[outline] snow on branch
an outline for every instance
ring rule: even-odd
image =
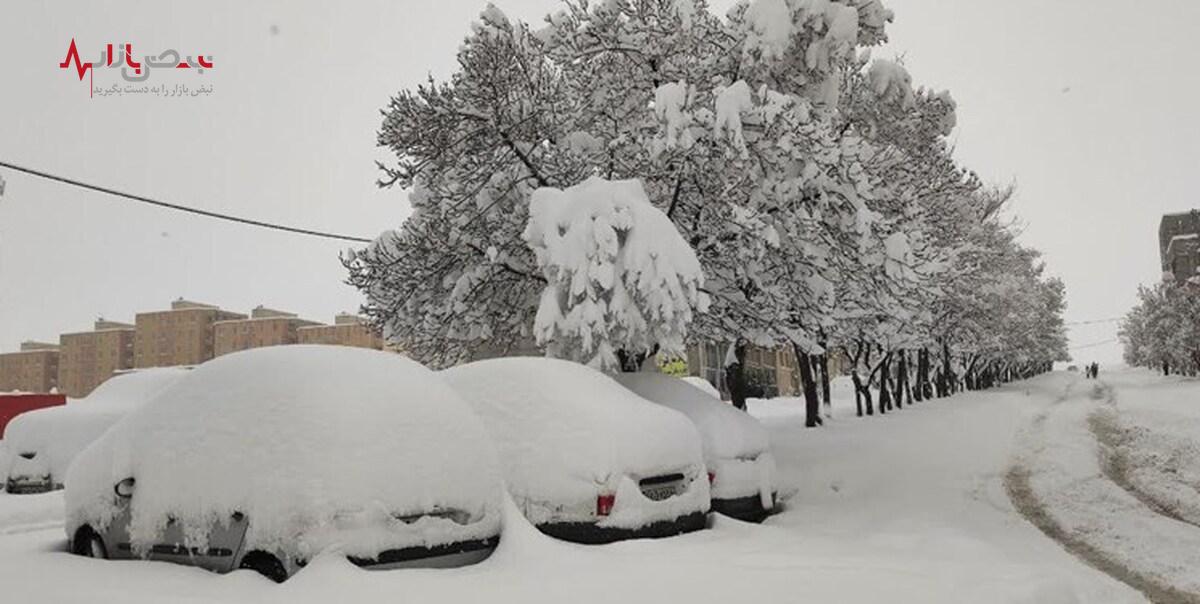
[[[671,351],[682,351],[687,328],[695,313],[705,311],[708,297],[700,291],[705,281],[697,256],[665,214],[652,205],[639,179],[614,181],[593,177],[568,189],[540,188],[531,195],[529,223],[523,235],[547,281],[535,320],[534,335],[550,356],[573,359],[607,371],[619,367],[616,351],[643,352],[658,347]]]

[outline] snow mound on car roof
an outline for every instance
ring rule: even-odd
[[[714,398],[720,400],[721,396],[720,392],[707,380],[703,378],[695,376],[686,376],[681,378],[684,381],[695,387],[700,389]]]
[[[41,475],[49,473],[55,481],[61,483],[71,461],[85,448],[128,412],[144,404],[159,392],[186,373],[183,368],[153,368],[117,375],[104,382],[85,398],[69,400],[67,405],[40,409],[20,414],[12,420],[5,430],[5,438],[13,452],[32,452],[37,454],[31,461],[15,457],[10,458],[10,466],[1,466],[13,474]]]
[[[696,467],[703,461],[698,434],[689,421],[680,414],[642,399],[603,373],[567,360],[531,358],[502,358],[479,361],[441,371],[447,381],[467,399],[488,425],[502,460],[509,490],[519,499],[559,502],[594,501],[599,488],[616,487],[622,476],[648,477]]]
[[[135,477],[131,532],[134,549],[150,546],[169,517],[185,524],[185,532],[202,535],[206,528],[240,511],[250,519],[245,546],[306,555],[337,544],[349,555],[372,555],[395,545],[434,545],[494,535],[499,530],[500,482],[498,468],[483,426],[463,401],[430,370],[397,354],[345,347],[292,345],[251,350],[219,357],[194,369],[149,404],[129,415],[81,455],[67,473],[67,532],[86,522],[107,521],[116,482]],[[451,509],[464,511],[483,521],[464,526],[445,520],[404,524],[394,517]],[[383,524],[389,531],[362,529]]]
[[[79,399],[68,399],[67,406],[77,412],[86,413],[90,412],[127,411],[137,408],[190,371],[190,367],[161,367],[135,370],[115,375],[101,384],[86,397]]]
[[[717,459],[752,458],[766,451],[769,446],[769,436],[765,428],[751,416],[711,396],[700,389],[679,378],[659,373],[642,372],[621,374],[616,377],[618,382],[640,396],[684,414],[693,422],[700,433],[704,449],[706,461],[712,462]]]

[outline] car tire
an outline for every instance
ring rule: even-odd
[[[101,537],[89,526],[84,525],[76,533],[72,543],[73,553],[87,557],[101,559],[108,559],[107,550]]]
[[[283,583],[288,577],[287,571],[282,562],[275,556],[269,553],[259,550],[249,552],[243,556],[239,564],[239,569],[243,569],[252,570],[277,583]]]

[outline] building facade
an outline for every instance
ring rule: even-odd
[[[761,390],[761,396],[768,398],[779,396],[792,397],[802,393],[798,362],[793,350],[789,347],[783,346],[772,348],[750,345],[746,352],[746,374],[752,390]],[[689,375],[703,378],[720,391],[723,397],[729,398],[729,390],[725,375],[724,362],[729,343],[707,343],[702,345],[690,345],[687,350],[687,370]],[[831,353],[828,362],[829,378],[834,378],[843,372],[844,357],[836,353]]]
[[[215,306],[180,299],[173,302],[170,310],[138,313],[135,320],[134,368],[189,365],[197,365],[215,357],[213,324],[219,321],[246,319],[246,315],[223,310]]]
[[[1200,209],[1191,211],[1164,215],[1160,223],[1159,232],[1160,256],[1164,277],[1169,273],[1176,282],[1184,282],[1200,276],[1197,271],[1200,267]]]
[[[260,306],[252,310],[250,318],[218,321],[213,323],[214,355],[219,356],[246,349],[299,343],[299,333],[300,328],[320,326],[319,323],[298,318],[295,314],[266,308]]]
[[[0,354],[0,392],[11,392],[44,393],[57,392],[59,354],[58,345],[54,344],[27,341],[22,343],[18,352]]]
[[[134,366],[135,325],[100,320],[94,323],[94,331],[62,334],[59,341],[58,386],[61,393],[73,398],[84,397],[118,371],[130,369]]]
[[[298,342],[302,344],[319,344],[348,346],[374,349],[379,350],[383,349],[383,341],[365,322],[361,317],[352,314],[342,313],[335,316],[334,324],[302,326],[297,329]]]

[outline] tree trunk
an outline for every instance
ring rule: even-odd
[[[746,341],[739,338],[733,345],[734,349],[735,361],[725,367],[726,379],[730,393],[732,403],[737,409],[746,410],[747,386],[745,376]]]
[[[622,372],[628,372],[632,373],[640,371],[645,361],[658,353],[659,347],[656,343],[652,350],[646,351],[632,352],[626,349],[617,349],[616,354]]]
[[[955,378],[951,369],[951,360],[948,342],[943,341],[942,348],[942,364],[941,373],[939,377],[939,389],[938,397],[944,397],[953,394],[955,386],[954,382]]]
[[[826,352],[819,356],[818,365],[822,396],[822,401],[827,419],[832,417],[831,386],[830,384],[829,367],[828,350],[826,347]],[[822,343],[823,348],[825,343]]]
[[[820,416],[820,401],[818,397],[817,385],[813,375],[812,360],[809,355],[802,350],[798,344],[793,343],[793,348],[799,370],[802,388],[805,400],[806,418],[805,427],[816,427],[822,424]]]
[[[881,414],[885,413],[893,409],[893,405],[890,378],[890,371],[891,353],[886,353],[882,358],[879,369],[879,382],[880,386],[879,407]]]
[[[906,351],[901,350],[896,353],[898,355],[895,390],[893,396],[895,403],[898,408],[902,408],[904,401],[903,401],[908,381],[907,358]],[[911,406],[911,390],[909,390],[910,397],[908,402]]]
[[[870,368],[870,347],[866,345],[860,344],[864,350],[864,367],[868,372],[865,383],[860,382],[865,403],[866,413],[869,417],[874,415],[874,407],[873,398],[870,389],[870,385],[873,378],[873,373]]]

